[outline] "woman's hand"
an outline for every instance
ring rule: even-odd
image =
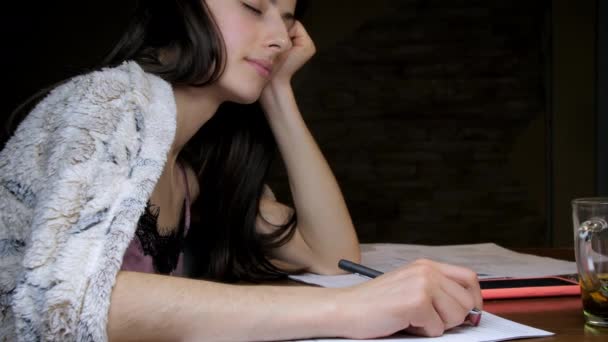
[[[420,260],[357,286],[344,290],[338,298],[338,311],[341,315],[339,321],[345,325],[338,328],[350,338],[364,339],[386,336],[405,329],[408,333],[425,336],[440,336],[447,330],[462,324],[472,308],[482,309],[482,299],[477,276],[473,271],[461,267],[438,263],[426,260]]]
[[[297,20],[290,30],[289,35],[292,41],[292,47],[278,56],[275,62],[275,66],[269,82],[263,90],[260,98],[260,102],[265,112],[271,118],[275,116],[273,113],[279,113],[294,112],[290,109],[296,108],[290,82],[293,75],[315,54],[316,50],[314,43],[302,24]]]
[[[293,75],[315,54],[316,50],[314,43],[302,24],[298,21],[295,22],[289,31],[289,37],[291,38],[292,46],[290,49],[279,55],[276,61],[276,66],[271,77],[270,83],[277,82],[281,83],[290,82]]]

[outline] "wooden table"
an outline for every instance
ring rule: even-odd
[[[552,337],[529,339],[524,340],[529,342],[538,341],[543,342],[558,341],[562,342],[571,341],[608,341],[608,328],[597,328],[585,325],[582,310],[582,303],[580,297],[576,296],[557,297],[522,299],[496,300],[484,302],[484,310],[510,320],[555,333]],[[572,249],[564,248],[556,249],[542,248],[534,249],[514,249],[519,252],[552,257],[574,261],[574,254]]]
[[[585,325],[582,310],[582,304],[579,296],[571,296],[569,297],[558,297],[523,299],[498,300],[486,301],[484,304],[484,310],[502,317],[516,322],[552,332],[557,334],[551,337],[529,339],[525,341],[540,341],[544,342],[557,341],[563,342],[570,341],[608,341],[608,329],[604,328],[596,328]]]

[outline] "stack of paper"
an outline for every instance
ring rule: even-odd
[[[362,258],[362,264],[385,273],[421,258],[429,259],[440,262],[463,266],[471,269],[478,273],[480,279],[511,277],[536,277],[569,274],[576,274],[576,263],[514,252],[492,243],[477,244],[442,246],[433,246],[398,244],[361,244]],[[367,280],[357,275],[320,276],[312,274],[289,276],[295,280],[325,287],[344,287],[358,284]]]

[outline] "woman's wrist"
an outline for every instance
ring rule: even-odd
[[[346,304],[348,304],[346,297],[348,292],[352,290],[352,288],[336,288],[331,300],[331,304],[328,309],[329,311],[329,316],[327,316],[326,322],[329,322],[327,327],[329,336],[334,337],[339,337],[344,338],[349,337],[349,331],[353,329],[352,322],[353,324],[352,314],[349,310]]]
[[[263,91],[260,101],[267,115],[271,117],[279,115],[284,115],[289,112],[298,111],[294,93],[291,84],[288,80],[273,80],[273,82],[269,83]]]
[[[317,335],[321,337],[345,337],[348,327],[347,311],[345,312],[344,307],[341,303],[342,293],[348,289],[340,288],[324,288],[325,297],[319,307],[319,312],[318,319],[319,329],[317,329]]]

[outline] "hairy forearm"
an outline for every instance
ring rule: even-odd
[[[337,270],[337,260],[341,258],[360,259],[360,254],[358,240],[345,202],[336,180],[328,164],[303,120],[296,103],[291,87],[276,87],[268,91],[273,91],[273,96],[269,96],[265,107],[269,121],[287,170],[295,207],[298,213],[298,228],[303,238],[313,251],[325,264],[331,270]]]
[[[335,290],[309,287],[228,285],[219,283],[182,278],[130,272],[120,272],[112,294],[108,325],[108,336],[111,341],[131,341],[135,340],[148,341],[261,341],[294,339],[316,336],[331,336],[335,334],[335,328],[330,326],[336,310],[333,300]]]

